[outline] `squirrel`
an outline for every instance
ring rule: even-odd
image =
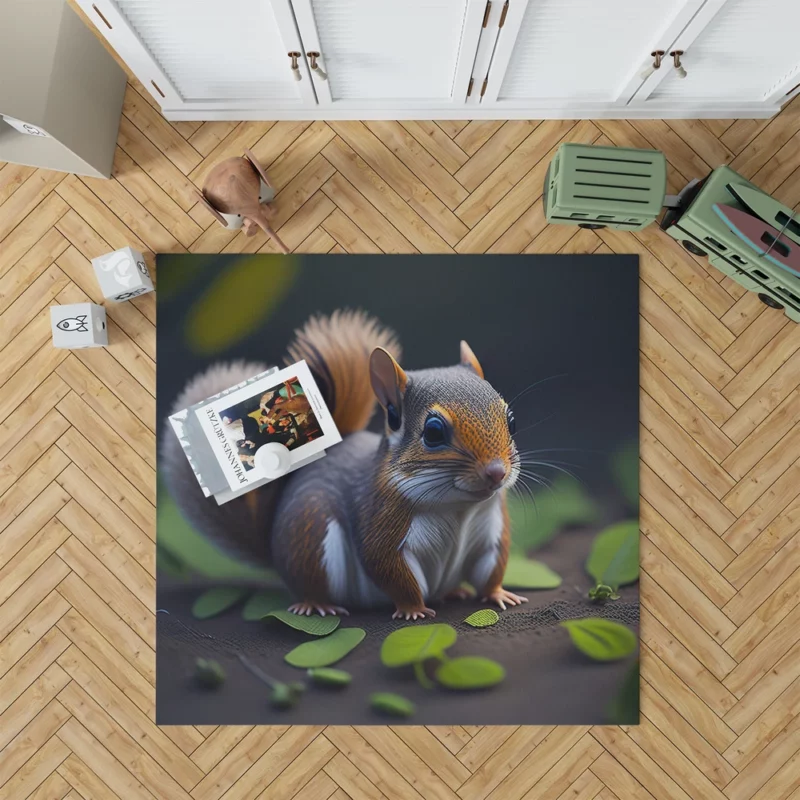
[[[429,605],[445,598],[467,598],[464,581],[475,587],[481,599],[504,609],[528,600],[502,588],[510,541],[510,525],[505,496],[520,474],[520,458],[514,442],[514,418],[511,409],[489,382],[469,345],[462,340],[458,365],[407,372],[400,365],[400,348],[395,334],[362,311],[336,311],[331,316],[313,317],[296,333],[285,363],[306,360],[343,438],[325,457],[218,507],[206,501],[175,436],[167,434],[163,440],[163,466],[168,489],[193,526],[220,546],[256,564],[275,567],[297,601],[288,610],[298,614],[349,614],[347,607],[374,608],[394,604],[393,618],[412,620],[436,617]],[[214,365],[190,382],[176,402],[176,411],[267,369],[263,364],[237,362]],[[380,434],[366,431],[377,401],[382,409],[385,430]]]

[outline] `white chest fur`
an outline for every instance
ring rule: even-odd
[[[440,599],[460,585],[464,581],[468,581],[480,592],[494,568],[503,527],[502,497],[496,496],[482,503],[466,505],[445,513],[425,513],[414,517],[403,550],[405,560],[419,582],[425,602]]]
[[[467,580],[480,592],[495,567],[503,527],[502,498],[498,496],[481,503],[462,506],[445,513],[415,515],[402,548],[403,556],[419,583],[425,602],[439,599]],[[323,547],[323,564],[327,577],[331,601],[344,606],[373,607],[390,603],[388,596],[377,588],[365,572],[358,556],[341,526],[334,520],[329,520]]]

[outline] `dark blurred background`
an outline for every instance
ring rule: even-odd
[[[310,316],[344,307],[364,308],[398,333],[403,347],[403,367],[410,370],[457,363],[460,338],[468,341],[481,363],[487,378],[508,401],[536,381],[545,381],[514,402],[520,450],[555,448],[564,452],[543,454],[542,460],[569,461],[572,470],[595,491],[602,494],[608,486],[608,454],[638,436],[638,256],[595,255],[387,255],[225,256],[164,255],[158,257],[158,394],[159,435],[164,435],[163,421],[189,378],[216,360],[244,358],[280,365],[293,332]]]

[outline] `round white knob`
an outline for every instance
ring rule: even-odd
[[[276,442],[273,442],[260,446],[256,451],[254,459],[256,467],[263,477],[272,479],[280,477],[288,473],[291,467],[291,459],[290,452],[287,447],[282,444]]]

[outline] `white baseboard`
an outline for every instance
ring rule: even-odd
[[[724,105],[718,104],[671,106],[649,104],[644,107],[611,105],[603,106],[576,106],[529,108],[483,108],[479,106],[430,108],[334,107],[275,109],[246,109],[227,107],[195,105],[162,109],[164,115],[169,121],[246,120],[281,121],[287,120],[367,120],[508,119],[727,119],[767,119],[780,112],[780,105],[751,104]]]

